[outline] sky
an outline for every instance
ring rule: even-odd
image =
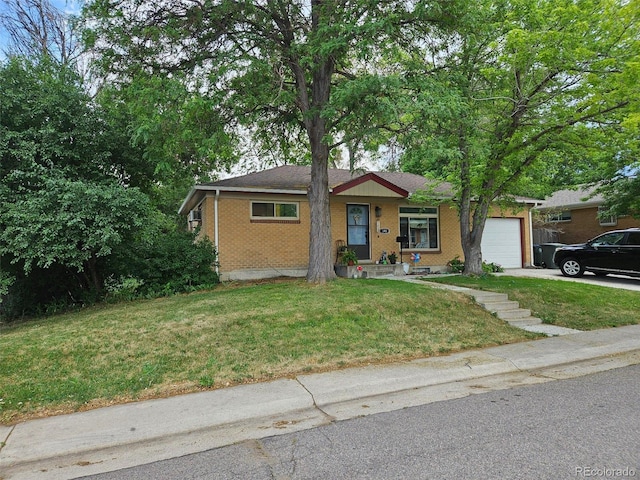
[[[82,0],[48,0],[54,7],[63,12],[69,14],[76,14],[80,13],[82,5]],[[0,60],[4,57],[3,53],[7,45],[8,40],[6,32],[4,28],[0,25]],[[0,0],[0,14],[6,12],[6,0]]]

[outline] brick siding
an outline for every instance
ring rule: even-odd
[[[306,268],[308,263],[308,243],[310,224],[307,197],[302,195],[255,195],[223,192],[218,201],[219,227],[218,245],[220,270],[223,274],[238,270],[272,270],[276,275],[279,269]],[[399,245],[395,240],[399,233],[399,205],[407,205],[406,199],[382,199],[334,196],[330,203],[332,239],[334,243],[339,240],[347,242],[346,203],[370,204],[370,229],[371,263],[381,256],[383,250],[389,253],[393,251],[400,255]],[[442,267],[456,256],[463,257],[460,243],[458,214],[454,207],[444,204],[439,207],[440,250],[434,252],[420,251],[421,259],[419,266]],[[299,221],[251,221],[250,205],[251,201],[272,201],[299,202]],[[205,196],[202,206],[202,234],[215,241],[214,211],[214,195]],[[527,210],[514,215],[524,219],[524,242],[525,262],[530,263],[530,248]],[[411,250],[403,250],[403,261],[410,261]],[[381,218],[375,218],[375,206],[382,208]],[[378,220],[382,229],[388,229],[389,233],[378,232],[376,226]],[[500,216],[499,211],[495,210],[492,216]]]

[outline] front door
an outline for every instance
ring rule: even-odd
[[[361,204],[346,204],[347,216],[347,247],[355,252],[359,260],[366,260],[370,259],[369,233],[369,205]]]

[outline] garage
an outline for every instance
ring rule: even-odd
[[[521,226],[521,220],[517,218],[488,218],[486,223],[481,245],[483,260],[488,263],[495,263],[500,265],[505,268],[522,268],[522,249]]]

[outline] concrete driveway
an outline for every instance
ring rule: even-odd
[[[527,268],[521,268],[519,269],[505,269],[505,273],[499,273],[496,275],[503,275],[527,277],[538,278],[594,284],[607,287],[625,289],[629,290],[640,291],[640,278],[627,277],[619,275],[608,275],[604,277],[598,277],[587,271],[582,278],[569,278],[562,275],[559,269]]]

